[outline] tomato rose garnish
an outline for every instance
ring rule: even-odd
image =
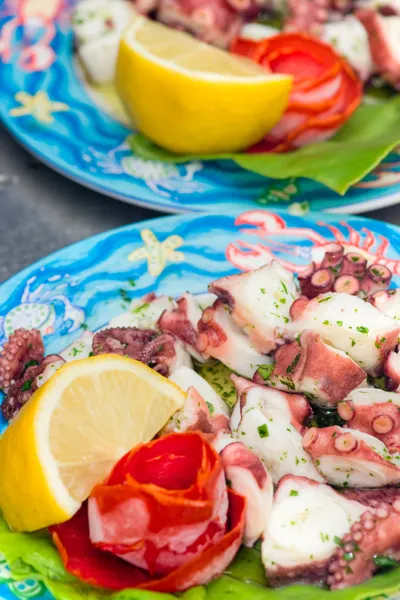
[[[267,151],[281,152],[291,150],[311,142],[322,141],[332,137],[349,118],[360,104],[363,90],[361,81],[346,61],[334,51],[332,47],[312,37],[298,33],[283,33],[258,42],[239,38],[232,43],[231,51],[247,57],[262,65],[270,72],[290,74],[295,77],[287,111],[276,127],[266,136],[265,140],[253,147],[250,151],[256,152]]]
[[[174,592],[207,583],[222,573],[233,559],[239,548],[243,537],[245,510],[245,500],[227,488],[223,468],[218,455],[200,433],[174,433],[137,447],[120,460],[104,483],[95,487],[87,504],[68,522],[51,528],[54,541],[59,550],[68,571],[88,583],[116,590],[132,587],[168,592]]]

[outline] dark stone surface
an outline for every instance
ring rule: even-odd
[[[51,170],[33,158],[11,138],[10,134],[0,127],[0,282],[4,280],[38,259],[54,251],[79,240],[113,228],[155,217],[161,214],[153,211],[119,202],[76,184]],[[399,205],[365,214],[367,216],[400,225],[400,207]]]

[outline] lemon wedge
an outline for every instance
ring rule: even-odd
[[[292,83],[291,76],[267,73],[264,68],[249,60],[203,43],[188,35],[142,17],[137,16],[125,32],[121,42],[117,66],[116,83],[117,91],[135,126],[157,144],[175,153],[194,154],[240,151],[257,142],[277,124],[286,108]]]
[[[179,387],[138,361],[116,355],[102,355],[66,364],[51,379],[36,391],[9,426],[0,441],[0,507],[9,526],[16,531],[32,531],[65,521],[75,514],[94,486],[106,477],[115,463],[136,444],[150,441],[177,409],[183,406],[185,394]]]

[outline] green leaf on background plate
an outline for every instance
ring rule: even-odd
[[[193,588],[179,595],[180,600],[354,600],[381,599],[384,594],[388,596],[400,590],[400,569],[394,569],[354,588],[333,592],[315,586],[297,585],[276,589],[265,587],[265,578],[259,551],[242,547],[235,560],[230,566],[226,574],[208,585]],[[25,534],[11,532],[0,516],[0,551],[11,568],[11,574],[16,581],[34,579],[42,581],[57,600],[176,600],[176,595],[130,589],[119,592],[113,592],[88,586],[80,582],[66,571],[49,535],[45,532]]]
[[[390,101],[380,104],[365,104],[359,107],[352,117],[331,140],[312,144],[290,153],[280,154],[267,153],[253,154],[240,153],[213,155],[176,155],[157,146],[141,134],[133,134],[127,139],[134,153],[144,159],[178,163],[194,160],[211,160],[230,159],[243,168],[261,175],[276,179],[296,178],[301,177],[314,180],[341,194],[345,193],[350,187],[361,180],[377,166],[400,142],[400,94]]]

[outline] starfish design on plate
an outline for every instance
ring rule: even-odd
[[[20,91],[15,95],[15,99],[21,106],[10,109],[10,115],[16,117],[30,115],[39,122],[43,124],[50,124],[54,122],[54,118],[53,113],[58,112],[69,111],[69,106],[61,102],[51,101],[47,93],[43,91],[40,91],[33,95],[31,95],[24,91]]]
[[[132,252],[129,256],[129,260],[133,262],[145,259],[147,260],[149,273],[155,277],[161,274],[165,267],[167,262],[171,262],[175,263],[184,261],[184,256],[183,252],[177,252],[176,249],[183,245],[184,241],[180,236],[176,235],[170,236],[162,242],[159,241],[154,233],[148,229],[143,229],[140,234],[145,245]]]

